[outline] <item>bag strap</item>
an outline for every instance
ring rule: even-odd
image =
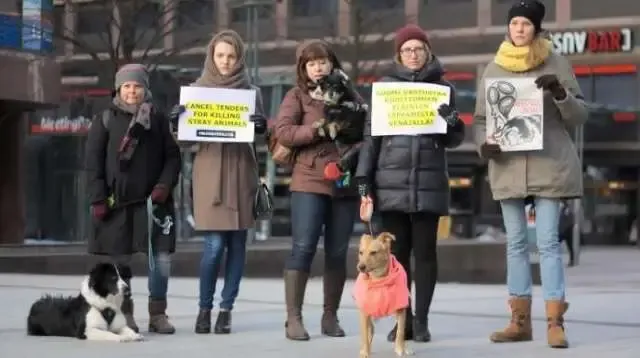
[[[104,128],[108,130],[108,125],[111,119],[111,114],[109,109],[105,110],[104,110],[102,114],[102,123]]]

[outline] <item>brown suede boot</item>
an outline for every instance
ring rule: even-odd
[[[300,341],[306,341],[310,339],[310,337],[302,322],[302,307],[308,278],[309,274],[301,271],[289,270],[284,271],[285,289],[285,295],[287,315],[285,326],[286,337],[291,340]]]
[[[560,300],[555,301],[546,301],[545,304],[548,328],[547,326],[547,337],[548,345],[552,348],[567,348],[570,346],[564,330],[564,315],[568,309],[569,305],[568,303]]]
[[[501,331],[496,331],[490,336],[490,340],[495,343],[517,342],[530,341],[533,339],[532,333],[531,312],[531,298],[519,297],[512,297],[509,301],[511,312],[511,320],[506,328]]]
[[[321,321],[321,334],[332,337],[345,337],[345,332],[341,327],[338,320],[337,313],[341,300],[346,278],[346,270],[325,270],[323,278],[324,301],[323,308],[324,309]]]
[[[134,313],[134,305],[133,301],[131,297],[126,297],[123,301],[121,308],[122,312],[125,317],[127,326],[133,330],[137,333],[139,333],[139,328],[135,322]]]
[[[148,304],[149,316],[149,324],[148,328],[149,332],[164,334],[171,334],[175,333],[175,327],[170,323],[166,314],[167,300],[150,299]]]

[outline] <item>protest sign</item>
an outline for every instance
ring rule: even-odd
[[[254,142],[254,123],[249,121],[249,116],[255,112],[256,90],[195,87],[180,87],[180,104],[185,106],[185,112],[180,116],[178,124],[178,141],[211,142]]]
[[[425,83],[393,82],[377,82],[372,85],[371,136],[412,135],[447,133],[447,123],[438,115],[437,110],[440,105],[449,103],[451,91],[449,87],[441,85]]]
[[[530,151],[543,149],[543,91],[536,86],[534,77],[524,78],[489,78],[485,80],[486,127],[487,139],[492,142],[500,145],[501,151]]]

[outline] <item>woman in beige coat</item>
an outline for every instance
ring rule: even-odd
[[[238,294],[245,261],[247,230],[254,227],[253,203],[258,184],[258,168],[253,144],[243,143],[200,142],[191,147],[195,153],[192,178],[193,186],[193,201],[196,230],[204,233],[204,248],[200,266],[200,295],[199,304],[200,310],[195,326],[195,333],[211,333],[211,314],[216,283],[222,259],[226,250],[224,286],[221,295],[220,310],[214,328],[214,333],[219,334],[231,333],[231,311]],[[192,86],[241,89],[254,89],[256,93],[256,113],[249,119],[255,123],[256,134],[263,134],[266,129],[266,119],[263,114],[263,105],[259,89],[251,84],[245,67],[244,44],[240,36],[232,30],[225,30],[215,35],[209,43],[202,73]],[[183,106],[175,106],[172,117],[177,118],[179,114],[185,110]]]
[[[512,319],[506,328],[491,335],[492,342],[528,341],[532,339],[531,316],[531,304],[532,282],[530,269],[524,201],[529,195],[535,199],[537,243],[540,255],[542,288],[548,324],[547,335],[548,344],[555,348],[568,348],[563,318],[569,304],[565,302],[565,283],[561,247],[558,237],[558,229],[562,200],[581,197],[583,192],[581,168],[576,149],[569,134],[573,127],[585,122],[589,115],[580,90],[568,60],[552,52],[550,42],[542,36],[541,24],[546,10],[539,1],[523,0],[512,6],[508,16],[508,37],[501,45],[493,62],[488,64],[479,88],[474,119],[475,139],[482,157],[488,160],[490,184],[494,199],[500,201],[504,225],[507,233],[507,285],[509,290]],[[540,123],[526,116],[509,116],[511,96],[515,90],[508,85],[486,91],[485,82],[492,78],[509,78],[528,79],[543,91],[543,115]],[[528,131],[537,131],[542,135],[543,149],[530,151],[502,151],[501,142],[505,137],[512,141]],[[487,133],[485,126],[488,119],[498,122],[497,118],[506,121],[500,132]],[[487,108],[485,102],[488,98],[492,108]],[[494,133],[505,134],[501,138]]]

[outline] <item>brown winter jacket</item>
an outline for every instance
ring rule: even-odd
[[[290,192],[304,192],[322,194],[333,196],[343,196],[343,192],[338,193],[335,187],[335,183],[324,179],[324,168],[327,163],[338,161],[341,154],[334,143],[318,136],[311,124],[324,117],[324,104],[320,101],[312,99],[309,94],[304,92],[299,87],[294,87],[285,96],[281,104],[274,128],[274,133],[280,144],[293,149],[297,152],[292,172],[292,179],[290,185]]]

